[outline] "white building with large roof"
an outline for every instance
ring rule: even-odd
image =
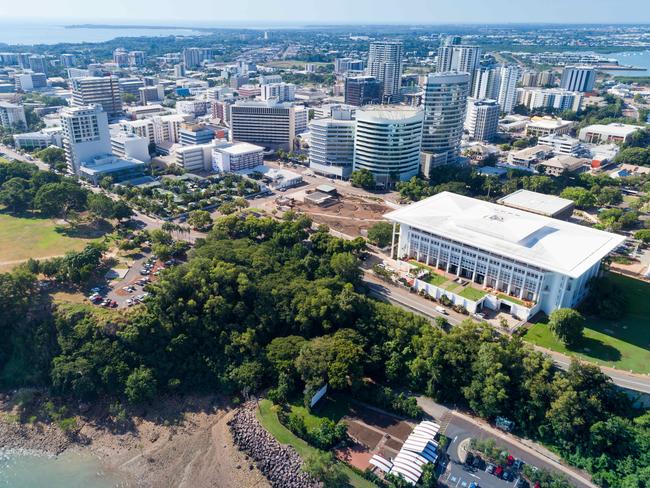
[[[443,288],[425,286],[425,291],[439,298],[442,294],[471,311],[476,311],[484,307],[509,312],[524,320],[540,311],[548,314],[559,308],[574,307],[585,297],[587,281],[599,272],[601,261],[625,240],[622,236],[448,192],[443,192],[431,197],[389,213],[384,217],[394,223],[393,246],[397,238],[397,258],[426,266],[441,279],[452,280],[475,289],[474,293],[452,293]]]

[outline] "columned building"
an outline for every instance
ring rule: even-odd
[[[448,192],[443,192],[390,213],[384,217],[394,223],[393,249],[396,243],[396,258],[430,270],[439,285],[448,281],[455,286],[440,288],[434,280],[425,278],[416,284],[427,293],[445,296],[456,304],[475,311],[482,307],[509,312],[521,319],[527,319],[539,311],[549,314],[559,308],[575,307],[586,295],[588,281],[598,274],[602,259],[624,242],[623,236]],[[472,288],[471,293],[463,292],[467,287]]]

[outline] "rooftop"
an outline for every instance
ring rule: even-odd
[[[557,196],[544,194],[522,189],[520,189],[498,200],[497,203],[517,209],[548,216],[553,216],[574,205],[572,200],[561,198]]]
[[[228,143],[221,145],[215,143],[215,149],[218,149],[219,151],[226,152],[232,155],[236,155],[245,154],[253,152],[262,152],[264,148],[260,146],[245,142],[241,142],[237,143]]]
[[[553,129],[573,124],[573,122],[561,119],[557,119],[544,117],[542,118],[533,118],[528,124],[529,127],[532,126],[540,128],[544,128]]]
[[[511,208],[447,192],[442,193],[386,214],[386,219],[469,245],[550,271],[577,278],[626,240],[622,236]]]
[[[617,136],[623,137],[643,128],[640,126],[626,124],[612,123],[606,125],[600,124],[596,124],[585,127],[582,131],[586,132],[603,132]]]

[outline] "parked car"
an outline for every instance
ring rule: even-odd
[[[470,451],[467,455],[465,462],[468,465],[472,465],[474,461],[475,457]]]
[[[449,314],[448,313],[446,309],[440,306],[436,306],[435,309],[438,313],[445,315]]]
[[[492,474],[493,474],[497,477],[501,478],[504,472],[504,470],[503,466],[500,465],[496,467],[496,468]]]
[[[504,471],[502,477],[503,480],[508,481],[513,481],[515,477],[513,473],[509,471]]]
[[[495,465],[488,463],[486,466],[485,471],[490,474],[493,474],[495,469]]]
[[[479,488],[479,486],[476,482],[472,482],[469,486],[469,488]]]
[[[513,468],[517,470],[521,470],[523,467],[525,463],[521,460],[516,458],[513,464]]]
[[[483,459],[479,456],[476,456],[473,461],[472,466],[477,469],[482,469],[485,467],[485,463]]]

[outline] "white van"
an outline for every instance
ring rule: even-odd
[[[437,306],[436,305],[435,310],[441,314],[446,315],[448,314],[446,309],[441,306]]]

